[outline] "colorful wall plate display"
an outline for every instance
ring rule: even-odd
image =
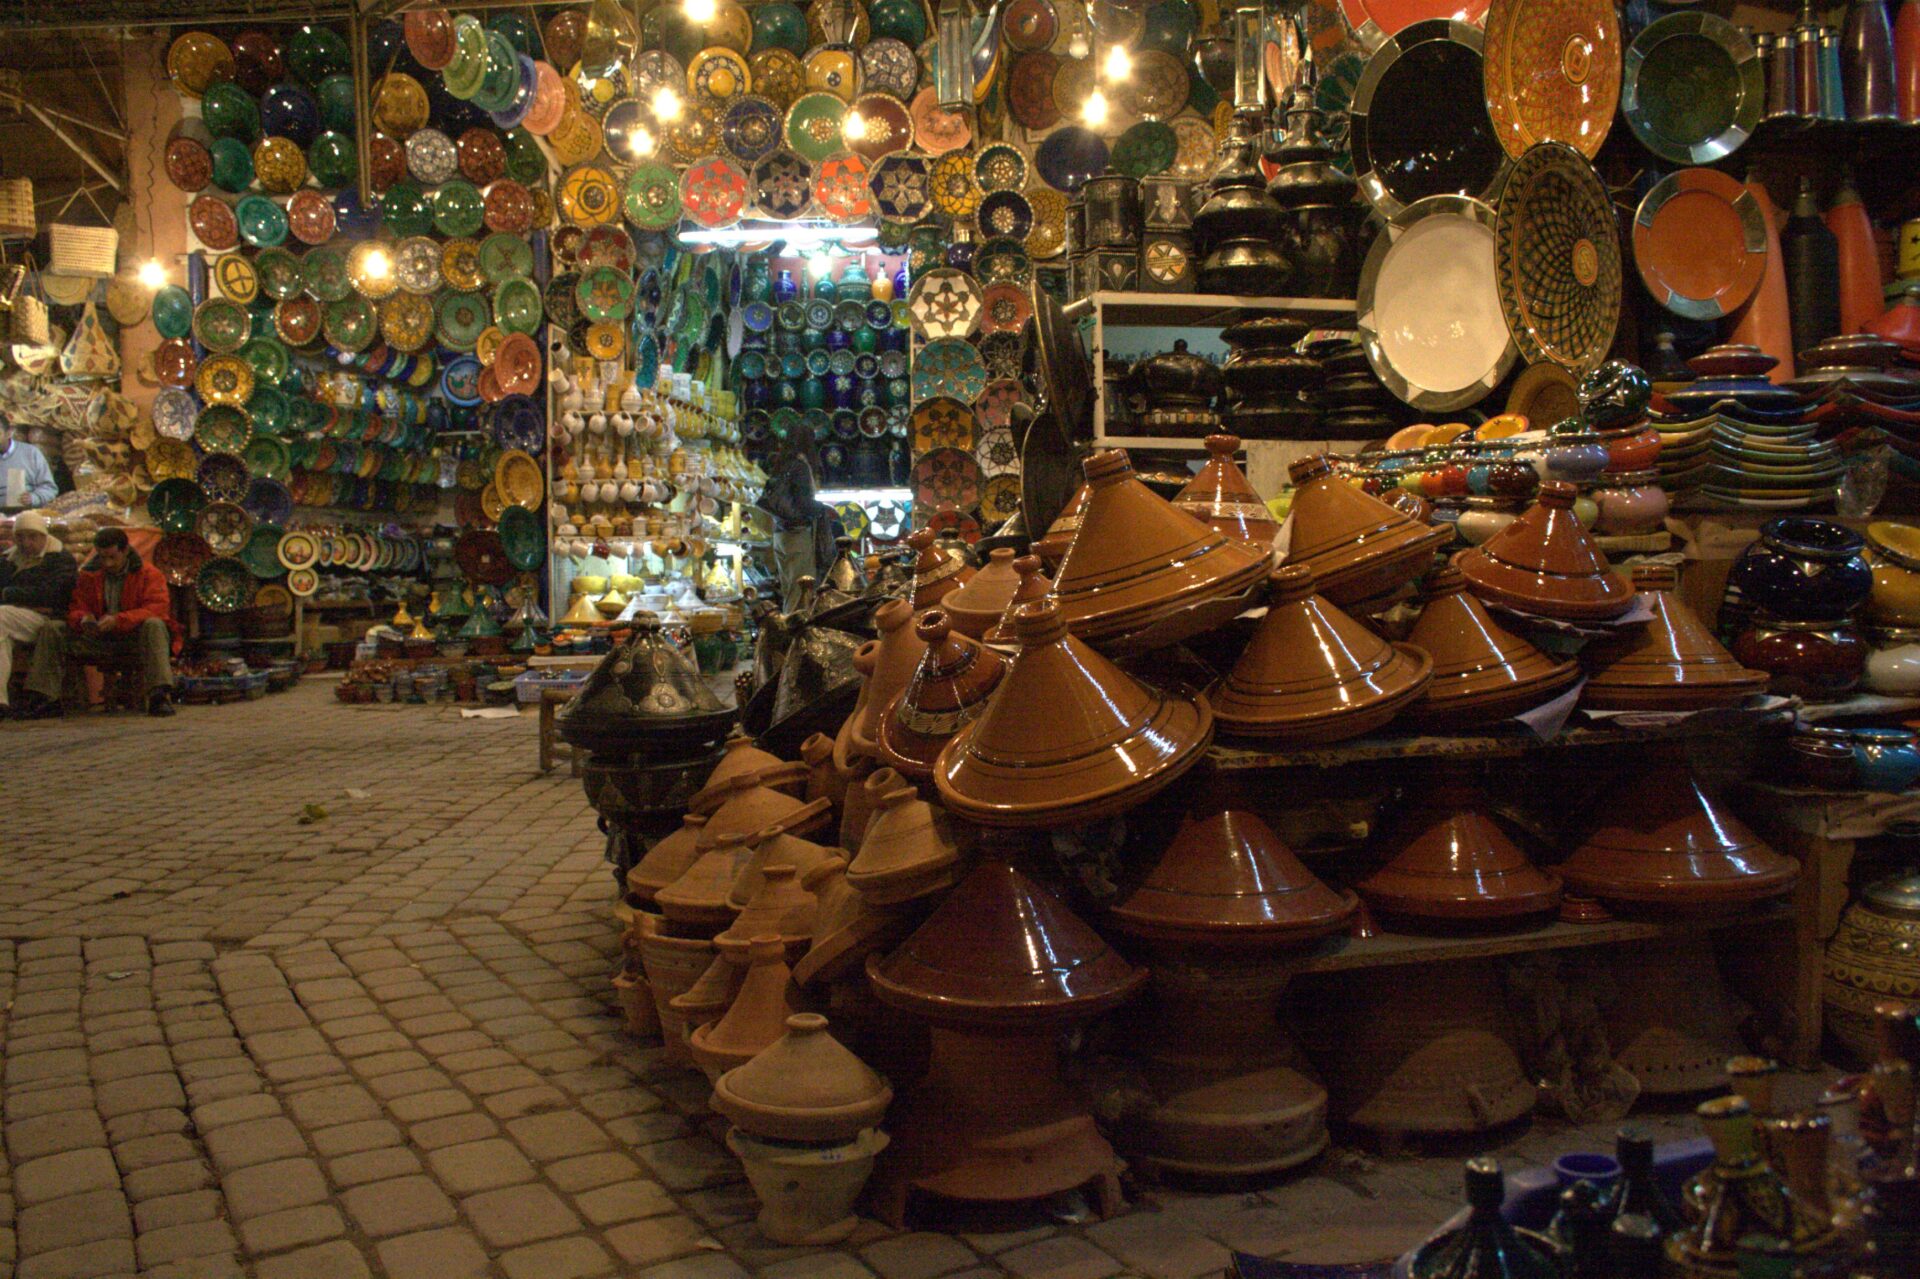
[[[1764,107],[1764,75],[1758,50],[1746,35],[1725,19],[1706,12],[1690,11],[1667,15],[1652,22],[1637,35],[1625,53],[1621,108],[1636,138],[1654,154],[1674,164],[1708,164],[1741,148],[1759,121]]]
[[[1529,364],[1549,360],[1583,372],[1598,365],[1611,347],[1621,306],[1622,266],[1618,224],[1607,188],[1580,152],[1561,142],[1541,142],[1528,149],[1514,166],[1500,195],[1498,210],[1498,288],[1510,331]]]
[[[1632,232],[1635,263],[1644,284],[1660,305],[1688,319],[1713,320],[1732,313],[1755,294],[1766,267],[1768,254],[1766,220],[1754,196],[1736,180],[1717,170],[1693,167],[1665,176],[1647,194],[1636,211]]]
[[[1481,29],[1461,21],[1433,19],[1412,23],[1387,40],[1370,58],[1354,92],[1349,134],[1355,174],[1364,195],[1388,219],[1416,200],[1443,194],[1490,199],[1506,173],[1507,156],[1486,109]]]

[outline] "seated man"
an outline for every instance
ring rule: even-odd
[[[0,557],[0,720],[12,715],[9,692],[14,644],[34,645],[42,633],[65,617],[77,574],[75,559],[50,532],[47,518],[38,511],[27,511],[14,520],[12,548]],[[28,689],[52,701],[61,693],[57,679],[51,688]]]
[[[94,536],[95,556],[80,570],[64,623],[47,626],[36,643],[28,686],[37,691],[62,685],[68,656],[83,662],[136,653],[142,666],[142,689],[149,715],[173,716],[170,653],[176,626],[171,614],[169,587],[163,574],[134,553],[123,529],[105,527]],[[36,698],[31,718],[61,714],[60,700]]]
[[[40,507],[51,501],[59,494],[56,482],[45,456],[35,445],[16,437],[16,431],[10,420],[0,413],[0,508],[13,509]]]

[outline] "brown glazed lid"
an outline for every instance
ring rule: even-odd
[[[1582,695],[1583,704],[1598,709],[1621,710],[1647,709],[1688,710],[1736,704],[1749,695],[1766,689],[1769,675],[1742,667],[1676,593],[1677,571],[1670,566],[1638,565],[1631,571],[1635,589],[1645,595],[1654,617],[1625,636],[1590,645],[1580,656],[1589,673]]]
[[[789,834],[787,823],[778,823],[755,834],[749,841],[754,851],[729,890],[729,904],[743,909],[761,883],[763,870],[766,865],[785,862],[792,865],[803,882],[808,871],[827,857],[838,854],[840,850]],[[797,815],[803,820],[810,818],[815,804],[831,809],[831,802],[823,797],[809,802],[808,809]]]
[[[1128,1000],[1146,979],[1146,970],[1133,966],[1045,889],[1001,859],[993,857],[972,870],[908,940],[889,956],[869,955],[866,972],[880,1001],[936,1023],[970,1027],[1050,1026],[1094,1016]]]
[[[1495,722],[1536,706],[1570,686],[1579,677],[1580,665],[1572,661],[1556,661],[1498,623],[1479,600],[1464,590],[1465,579],[1458,569],[1449,564],[1434,571],[1426,581],[1426,603],[1407,640],[1428,653],[1433,661],[1433,678],[1408,714],[1425,725],[1450,729]]]
[[[1029,554],[1015,558],[1011,565],[1020,579],[1020,583],[996,624],[983,635],[983,642],[1013,644],[1012,614],[1018,606],[1042,598],[1051,592],[1052,582],[1043,570],[1043,561],[1038,554]]]
[[[1173,499],[1176,506],[1208,524],[1230,539],[1246,542],[1270,555],[1279,525],[1234,458],[1241,446],[1240,438],[1229,433],[1206,436],[1205,445],[1210,455],[1206,464]]]
[[[735,777],[751,777],[760,784],[797,794],[806,782],[806,764],[799,762],[790,763],[756,746],[752,737],[738,731],[727,739],[724,753],[701,788],[688,802],[689,812],[710,814],[726,797],[726,785]]]
[[[818,801],[808,802],[762,785],[751,777],[737,777],[726,785],[724,798],[708,819],[696,842],[702,852],[726,840],[749,837],[776,823],[785,824],[790,833],[805,835],[824,827],[830,816],[830,806],[819,806]]]
[[[1090,491],[1081,527],[1058,570],[1052,591],[1074,636],[1090,642],[1123,638],[1206,600],[1241,595],[1260,580],[1269,567],[1269,557],[1244,543],[1229,540],[1208,525],[1172,505],[1136,478],[1124,450],[1097,451],[1082,464]]]
[[[1585,840],[1558,869],[1570,889],[1593,897],[1679,909],[1742,904],[1780,894],[1790,888],[1799,874],[1799,864],[1773,851],[1702,787],[1686,763],[1684,747],[1654,751],[1641,770],[1627,775],[1597,801],[1598,820]]]
[[[944,608],[922,614],[916,630],[926,649],[909,682],[879,716],[878,757],[913,779],[930,777],[939,751],[962,728],[979,718],[1004,676],[1007,662],[999,653],[965,637],[951,633]]]
[[[845,1142],[880,1122],[893,1095],[885,1080],[829,1034],[827,1018],[817,1013],[796,1013],[786,1018],[786,1033],[747,1063],[726,1072],[714,1085],[711,1107],[751,1135],[770,1139],[810,1142]]]
[[[1535,505],[1482,544],[1460,552],[1454,559],[1474,593],[1484,600],[1523,612],[1569,620],[1603,620],[1619,616],[1631,607],[1636,594],[1629,581],[1612,569],[1606,556],[1574,515],[1575,486],[1563,481],[1549,481],[1541,485]]]
[[[911,782],[892,768],[882,768],[869,775],[864,784],[874,805],[858,853],[845,873],[846,882],[871,904],[888,905],[904,902],[951,884],[961,853],[945,811],[919,798]]]
[[[702,855],[698,842],[710,820],[706,815],[688,813],[683,819],[680,827],[653,845],[628,872],[626,879],[627,891],[644,904],[653,903],[659,891],[679,878]]]
[[[899,598],[886,601],[874,611],[873,621],[877,639],[865,642],[855,656],[855,665],[865,678],[865,694],[852,716],[852,743],[856,749],[872,754],[881,711],[907,683],[926,648],[913,625],[915,608]]]
[[[911,610],[918,611],[938,605],[944,597],[969,581],[976,571],[959,556],[948,553],[935,545],[936,535],[931,529],[924,528],[911,533],[906,540],[916,554]]]
[[[728,901],[728,894],[741,869],[746,865],[752,851],[745,835],[735,835],[727,841],[704,849],[684,873],[656,893],[655,904],[666,917],[677,922],[704,928],[721,928],[729,924],[738,912]]]
[[[1268,612],[1230,672],[1209,691],[1215,715],[1222,729],[1238,734],[1305,743],[1341,740],[1379,728],[1417,697],[1428,681],[1432,662],[1424,652],[1410,645],[1389,643],[1316,594],[1314,573],[1302,565],[1289,564],[1272,573]]]
[[[1429,920],[1460,921],[1501,919],[1550,911],[1558,906],[1562,889],[1558,877],[1536,869],[1517,845],[1481,810],[1484,792],[1470,774],[1453,773],[1431,785],[1390,822],[1378,845],[1389,860],[1356,887],[1372,908],[1394,915]]]
[[[1285,563],[1312,568],[1323,597],[1344,607],[1386,595],[1425,572],[1433,554],[1453,538],[1452,528],[1425,525],[1332,473],[1328,459],[1323,455],[1296,460],[1288,470],[1296,490],[1290,508],[1290,541]]]
[[[1204,695],[1193,701],[1140,684],[1069,633],[1058,604],[1050,598],[1017,608],[1014,628],[1022,646],[983,715],[944,747],[935,762],[934,781],[945,804],[959,816],[990,826],[1041,826],[1090,820],[1128,809],[1163,788],[1200,760],[1213,734],[1213,717]]]
[[[819,865],[803,879],[803,886],[816,895],[817,907],[810,949],[793,966],[794,979],[803,986],[838,980],[869,954],[904,937],[911,926],[911,916],[875,910],[845,882],[846,858],[838,854]]]
[[[1077,487],[1072,496],[1043,536],[1032,544],[1032,551],[1040,557],[1049,570],[1056,569],[1065,556],[1082,523],[1084,509],[1090,494],[1090,485],[1084,483]]]
[[[1158,861],[1133,890],[1109,911],[1116,928],[1155,941],[1224,947],[1276,947],[1304,943],[1342,930],[1358,905],[1352,893],[1335,892],[1313,875],[1265,822],[1247,810],[1228,810],[1197,818],[1189,815]]]
[[[1014,567],[1014,550],[1008,546],[991,550],[986,566],[980,568],[967,583],[946,596],[939,605],[951,618],[953,629],[973,639],[980,639],[999,619],[1018,590],[1022,579]]]
[[[714,939],[723,951],[745,947],[751,938],[775,934],[789,947],[803,947],[810,942],[817,905],[814,895],[801,885],[796,868],[790,863],[770,863],[761,868],[759,885],[732,923]]]
[[[737,1066],[745,1064],[784,1034],[786,1017],[802,1010],[796,1007],[783,942],[775,935],[753,937],[746,950],[747,971],[737,994],[721,1019],[695,1029],[687,1042],[695,1061],[712,1079]]]

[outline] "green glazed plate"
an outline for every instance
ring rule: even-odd
[[[288,570],[279,562],[278,548],[285,531],[278,525],[262,523],[255,526],[238,557],[255,579],[268,580],[284,575]],[[265,474],[255,467],[256,473]]]
[[[286,378],[291,366],[290,354],[283,342],[263,330],[250,339],[241,350],[241,354],[255,371],[257,384],[277,384]],[[270,323],[256,325],[256,329],[270,330]]]
[[[497,530],[507,559],[514,568],[524,572],[536,571],[545,557],[545,532],[542,519],[533,511],[517,505],[509,505],[500,514]]]
[[[196,516],[207,501],[205,493],[195,482],[182,478],[162,480],[149,492],[146,502],[146,511],[157,527],[165,532],[176,533],[193,532]]]
[[[632,278],[611,266],[601,266],[583,274],[576,288],[576,300],[582,315],[592,322],[609,322],[625,318],[630,313],[634,289]]]
[[[672,227],[679,219],[681,206],[678,175],[672,166],[656,161],[639,165],[624,184],[623,205],[628,219],[645,230],[662,230]]]
[[[250,195],[242,198],[235,207],[235,214],[241,236],[246,243],[257,248],[275,247],[285,241],[289,228],[285,209],[266,196]]]
[[[1172,166],[1178,151],[1178,137],[1170,125],[1160,121],[1140,121],[1126,130],[1114,144],[1110,163],[1114,169],[1136,178],[1164,172]]]
[[[211,453],[242,454],[252,439],[253,429],[247,413],[234,406],[211,405],[197,418],[194,439],[204,452]]]
[[[275,386],[265,384],[257,379],[254,393],[249,399],[246,410],[253,420],[255,435],[280,435],[288,426],[292,416],[289,396]]]
[[[501,281],[494,294],[493,305],[495,320],[500,328],[510,333],[532,334],[538,329],[543,315],[543,305],[539,289],[529,279],[518,277]]]
[[[480,264],[482,272],[489,282],[499,284],[511,279],[525,279],[532,275],[534,267],[532,248],[525,238],[502,232],[488,236],[480,245]]]
[[[352,287],[347,273],[344,254],[340,250],[329,247],[311,249],[301,261],[306,291],[316,300],[327,303],[339,302],[352,294]]]
[[[324,314],[323,331],[328,341],[342,350],[357,352],[366,348],[371,342],[377,330],[377,317],[371,302],[357,295],[351,295],[328,304]]]
[[[547,160],[535,138],[523,128],[517,128],[504,135],[503,142],[506,155],[507,176],[529,187],[543,184],[547,176]]]
[[[216,613],[236,613],[251,601],[256,588],[253,575],[240,560],[229,557],[209,559],[198,572],[195,587],[201,602]]]
[[[244,452],[243,457],[252,473],[259,476],[284,481],[289,473],[291,463],[288,448],[282,441],[261,435],[251,441]]]
[[[305,285],[301,259],[283,248],[262,249],[254,262],[262,293],[279,302],[299,295]]]
[[[435,228],[434,209],[421,189],[411,181],[403,179],[394,183],[382,197],[381,209],[384,225],[398,237],[403,238],[427,234]]]
[[[471,292],[449,292],[441,297],[437,307],[436,333],[443,345],[458,351],[473,351],[480,335],[492,321],[487,300],[482,294]]]
[[[255,172],[251,153],[246,143],[236,138],[216,138],[210,149],[212,164],[212,182],[225,192],[236,194],[247,191],[254,181]]]
[[[241,350],[251,335],[251,316],[241,304],[222,298],[210,298],[195,309],[192,328],[195,338],[208,349],[218,354],[231,354]]]
[[[151,306],[151,318],[161,337],[170,340],[184,339],[193,330],[194,310],[191,298],[185,289],[175,285],[169,285],[155,292]]]
[[[474,186],[464,179],[453,179],[438,187],[432,199],[432,219],[434,227],[443,235],[450,238],[470,237],[478,234],[484,224],[484,200]]]
[[[306,156],[309,170],[320,185],[329,188],[338,188],[350,185],[355,181],[357,162],[354,139],[346,133],[329,129],[319,134],[309,146]]]

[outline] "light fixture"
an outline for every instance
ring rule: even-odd
[[[1110,82],[1117,83],[1125,81],[1131,73],[1132,67],[1131,57],[1125,46],[1116,44],[1107,51],[1103,64],[1104,76]]]
[[[810,258],[808,265],[809,274],[816,280],[824,279],[830,272],[832,267],[832,255],[824,249]]]
[[[373,249],[368,252],[363,263],[363,270],[370,279],[383,280],[390,276],[393,266],[392,259],[384,249]]]
[[[843,489],[823,488],[814,493],[816,500],[832,505],[844,502],[855,502],[864,506],[869,503],[903,503],[912,500],[912,489],[903,488],[847,488]]]
[[[867,131],[867,122],[858,110],[850,110],[842,120],[842,138],[849,142],[856,142],[865,138]]]
[[[629,132],[628,149],[634,156],[646,156],[653,153],[655,146],[655,140],[651,132],[642,126],[636,126]]]
[[[651,101],[653,113],[656,121],[664,123],[679,119],[683,107],[682,98],[669,86],[662,86],[654,94]]]
[[[844,246],[869,243],[877,238],[877,228],[864,226],[817,226],[787,223],[760,223],[713,229],[700,229],[681,232],[677,237],[682,244],[700,244],[725,247],[781,241],[791,253],[829,243],[838,243]]]
[[[1082,123],[1089,128],[1100,128],[1108,121],[1109,107],[1105,94],[1096,86],[1088,95],[1083,104],[1081,112]]]
[[[147,289],[156,292],[167,285],[168,279],[166,268],[158,258],[147,260],[139,269],[138,276],[140,284]]]
[[[716,0],[684,0],[684,12],[688,20],[696,25],[704,26],[713,21],[717,12]]]

